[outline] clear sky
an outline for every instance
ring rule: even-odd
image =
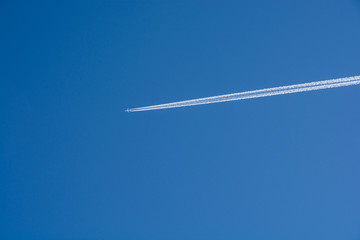
[[[0,82],[0,239],[317,239],[360,240],[360,87],[356,86],[258,99],[166,110],[132,113],[125,113],[124,109],[242,91],[351,76],[360,74],[360,0],[324,0],[290,1],[286,0],[228,1],[19,1],[2,0],[0,4]]]

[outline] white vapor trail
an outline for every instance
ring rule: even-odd
[[[306,83],[265,89],[236,93],[195,99],[164,104],[128,109],[125,111],[130,112],[145,111],[171,108],[184,107],[196,105],[207,104],[222,102],[233,101],[253,98],[266,97],[270,96],[288,94],[300,92],[313,91],[323,89],[333,88],[360,84],[360,76],[355,76],[351,77],[342,78]]]

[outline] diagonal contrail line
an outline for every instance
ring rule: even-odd
[[[206,104],[231,101],[263,97],[301,92],[313,91],[322,89],[326,89],[360,84],[360,76],[354,76],[352,77],[341,78],[335,79],[306,83],[263,89],[230,94],[195,99],[183,101],[169,103],[136,108],[128,109],[125,111],[130,112],[145,111],[162,109],[183,107]]]

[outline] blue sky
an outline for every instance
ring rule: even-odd
[[[127,107],[137,107],[248,90],[359,75],[360,37],[360,2],[354,0],[258,1],[0,1],[1,58],[0,119],[0,238],[5,239],[318,239],[360,239],[360,124],[360,88],[356,86],[283,96],[168,110],[133,113],[123,112]]]

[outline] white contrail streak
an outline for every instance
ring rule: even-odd
[[[196,105],[207,104],[231,101],[254,98],[264,97],[302,92],[339,87],[355,85],[360,84],[360,76],[355,76],[351,77],[342,78],[306,83],[265,89],[236,93],[216,96],[189,100],[170,103],[137,108],[127,109],[126,112],[132,112],[154,110],[171,108],[184,107]]]

